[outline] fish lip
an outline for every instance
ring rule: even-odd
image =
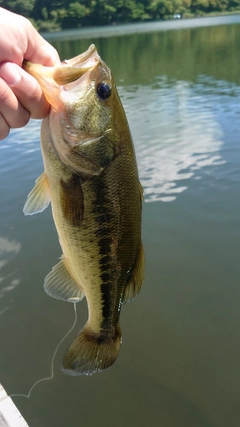
[[[103,62],[97,52],[95,45],[91,44],[87,50],[79,55],[71,59],[65,61],[59,65],[52,67],[46,67],[40,64],[34,64],[28,61],[24,61],[23,66],[24,70],[36,78],[42,89],[48,101],[55,111],[58,111],[62,103],[62,98],[61,94],[65,92],[76,91],[82,85],[82,93],[84,96],[86,87],[90,80],[96,81],[98,75],[95,71],[99,65],[103,65]],[[79,93],[79,97],[81,97],[81,93]]]
[[[74,81],[78,80],[88,72],[90,72],[100,63],[101,59],[97,52],[97,50],[94,44],[91,44],[87,50],[81,54],[69,60],[65,60],[58,66],[54,68],[52,76],[53,80],[60,86],[64,86],[69,83],[73,83]]]
[[[67,64],[74,67],[79,67],[85,62],[94,54],[96,54],[93,56],[96,56],[99,61],[100,58],[97,52],[96,46],[93,44],[91,44],[87,50],[79,55],[78,55],[75,57],[68,60],[63,61],[64,64]]]
[[[88,83],[90,79],[96,81],[95,70],[102,62],[100,57],[94,44],[91,44],[87,50],[87,51],[71,59],[64,61],[57,69],[55,68],[53,75],[53,79],[59,86],[63,91],[69,91],[73,90],[84,82]]]
[[[91,44],[87,50],[81,54],[71,59],[67,60],[64,61],[63,66],[64,68],[64,64],[65,64],[75,69],[81,69],[83,70],[83,74],[85,74],[85,72],[93,70],[101,61],[101,59],[94,44]]]

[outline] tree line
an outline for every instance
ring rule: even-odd
[[[39,31],[54,31],[63,29],[76,28],[87,26],[108,25],[133,22],[149,21],[173,18],[174,14],[179,14],[183,17],[199,16],[211,13],[219,13],[240,11],[240,0],[50,0],[0,0],[0,6],[26,17],[30,20]]]

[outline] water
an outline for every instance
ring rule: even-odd
[[[143,237],[146,255],[146,275],[143,289],[135,301],[123,307],[121,318],[123,344],[118,360],[110,370],[92,377],[70,378],[61,372],[61,359],[71,341],[86,320],[86,302],[78,303],[78,322],[73,332],[60,347],[54,363],[54,379],[40,384],[34,389],[30,400],[15,396],[14,400],[31,427],[74,426],[121,427],[149,426],[178,427],[238,427],[240,423],[240,387],[239,376],[240,342],[239,338],[240,322],[239,298],[240,202],[240,95],[239,74],[240,26],[235,16],[218,21],[203,19],[197,28],[192,28],[194,20],[184,21],[184,28],[145,32],[116,37],[100,37],[96,32],[91,39],[53,40],[63,59],[71,57],[86,49],[92,41],[96,44],[100,54],[112,69],[129,121],[135,144],[141,180],[145,190],[145,202],[143,208]],[[32,121],[27,128],[13,131],[0,145],[0,333],[1,341],[0,364],[0,380],[9,393],[27,393],[35,381],[50,375],[52,355],[58,343],[71,327],[74,320],[73,305],[51,299],[43,292],[43,280],[61,254],[50,210],[33,217],[23,217],[22,208],[28,193],[43,169],[39,144],[39,121]]]

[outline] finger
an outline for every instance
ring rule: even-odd
[[[40,35],[35,29],[29,20],[22,16],[6,10],[0,7],[1,24],[0,29],[1,50],[0,51],[0,62],[4,62],[11,61],[21,66],[24,59],[39,63],[43,65],[51,66],[60,61],[57,51],[45,40]]]
[[[10,128],[14,128],[21,127],[25,126],[29,120],[30,116],[29,112],[21,105],[15,95],[7,84],[0,78],[0,113],[7,124]],[[7,126],[3,126],[3,133],[6,133],[5,127]]]
[[[32,118],[37,119],[41,119],[47,116],[49,112],[49,105],[36,79],[31,76],[27,73],[20,67],[13,63],[5,63],[0,66],[0,77],[9,85],[11,90],[18,102],[18,109],[25,109],[29,113]]]
[[[0,115],[0,140],[2,140],[6,138],[8,136],[10,129],[8,125],[1,114]]]
[[[46,66],[51,66],[56,64],[60,62],[59,56],[55,48],[48,43],[34,28],[31,23],[27,20],[26,24],[26,28],[28,39],[28,44],[27,49],[25,53],[24,58],[32,62],[39,63]]]

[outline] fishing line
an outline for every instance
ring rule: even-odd
[[[63,342],[72,331],[74,328],[76,324],[77,320],[77,315],[76,302],[74,302],[74,321],[72,326],[68,332],[66,334],[61,340],[57,346],[52,357],[51,366],[51,375],[48,377],[41,378],[41,379],[36,381],[30,389],[28,394],[13,394],[8,397],[23,397],[30,398],[30,396],[34,388],[40,383],[45,381],[52,380],[54,376],[54,363],[57,352],[59,348]]]

